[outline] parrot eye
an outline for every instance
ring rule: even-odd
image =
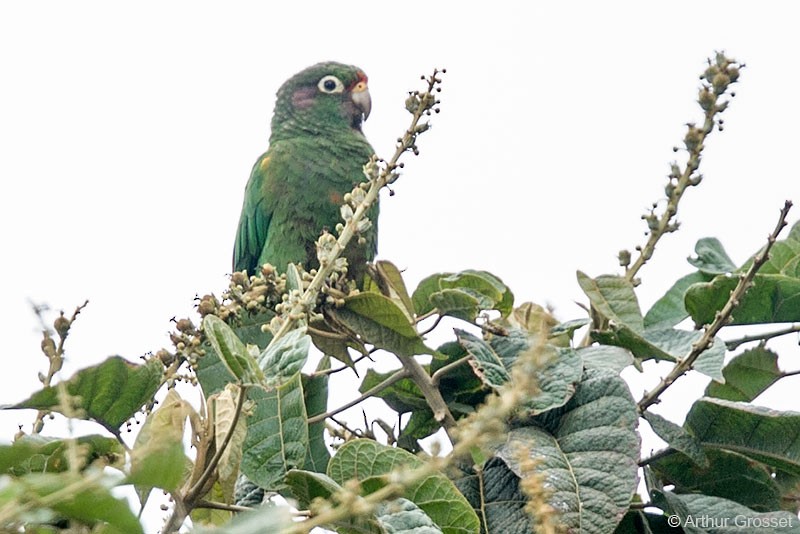
[[[318,83],[318,89],[325,93],[341,93],[344,89],[344,84],[336,77],[332,75],[327,75],[321,79]]]

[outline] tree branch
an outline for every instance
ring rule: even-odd
[[[404,378],[408,378],[410,374],[404,367],[386,379],[370,389],[357,398],[331,411],[308,418],[309,425],[319,422],[336,415],[358,404],[364,400],[375,395],[391,386],[397,382]]]
[[[714,321],[704,329],[703,334],[699,340],[693,344],[689,353],[676,363],[668,375],[662,379],[654,389],[646,393],[638,403],[638,409],[641,413],[651,405],[659,401],[659,396],[676,380],[691,369],[693,364],[702,353],[712,345],[715,336],[723,326],[728,323],[734,310],[739,304],[747,291],[750,287],[757,272],[769,258],[769,253],[779,234],[786,225],[786,217],[792,206],[792,202],[787,200],[780,212],[779,219],[774,230],[769,236],[765,247],[754,259],[753,263],[745,274],[741,276],[737,285],[731,293],[728,300],[721,310],[717,312]]]
[[[795,324],[786,328],[767,333],[744,336],[740,338],[726,342],[726,348],[730,351],[737,349],[740,345],[755,341],[764,341],[796,332],[800,332],[800,324]]]

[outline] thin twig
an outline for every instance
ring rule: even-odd
[[[470,360],[473,356],[471,354],[463,357],[455,361],[448,364],[434,372],[431,377],[431,381],[434,386],[438,386],[441,378],[453,370],[462,365]]]
[[[404,368],[399,370],[380,383],[370,389],[357,398],[329,412],[321,414],[308,418],[309,425],[319,422],[336,415],[358,404],[364,400],[375,395],[391,386],[401,380],[410,376],[410,373]]]
[[[721,328],[729,322],[732,314],[750,287],[756,274],[769,258],[769,253],[782,229],[787,225],[786,220],[787,215],[792,206],[792,202],[787,200],[780,212],[780,216],[773,232],[768,236],[767,245],[754,259],[752,264],[746,273],[740,277],[739,282],[731,293],[728,300],[721,310],[716,313],[714,321],[705,328],[700,339],[693,344],[688,354],[677,362],[667,376],[661,379],[658,385],[652,390],[646,393],[638,403],[638,409],[641,414],[651,405],[658,402],[660,396],[672,383],[691,369],[693,364],[700,355],[713,344],[714,338]]]
[[[228,511],[233,513],[246,512],[251,512],[253,509],[249,507],[235,505],[231,504],[221,503],[213,501],[203,500],[199,500],[195,507],[200,508]]]
[[[726,341],[726,346],[727,350],[732,351],[736,349],[743,344],[755,341],[766,341],[778,337],[796,332],[800,332],[800,324],[794,324],[786,328],[762,334],[757,334],[745,336],[731,341]]]
[[[436,328],[440,323],[444,317],[443,315],[439,315],[431,326],[422,332],[420,332],[420,336],[424,337],[425,336]],[[418,324],[418,321],[415,322]]]
[[[311,378],[315,378],[321,376],[331,375],[349,369],[353,370],[353,366],[343,365],[343,366],[335,368],[321,370],[313,372],[308,376]],[[364,354],[352,361],[354,367],[356,365],[365,359],[371,359],[370,356],[372,352],[371,350],[369,354]]]

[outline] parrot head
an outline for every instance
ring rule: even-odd
[[[271,141],[298,135],[318,135],[324,133],[346,130],[361,131],[361,124],[369,115],[371,107],[371,100],[367,85],[367,76],[357,67],[334,62],[322,62],[307,68],[287,80],[278,91],[275,112],[273,116]]]

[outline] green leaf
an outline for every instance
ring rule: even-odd
[[[382,399],[387,405],[400,414],[418,410],[425,410],[428,406],[427,402],[418,386],[410,378],[404,378],[379,392],[375,396]],[[397,370],[384,373],[378,372],[370,368],[367,372],[359,388],[359,392],[364,393],[395,374]]]
[[[307,359],[312,339],[307,335],[305,326],[292,330],[268,346],[259,356],[258,363],[266,378],[266,383],[270,385],[280,385],[300,372]]]
[[[787,276],[782,274],[759,274],[755,275],[753,286],[749,289],[733,312],[730,324],[740,325],[747,324],[758,324],[800,321],[800,278]],[[710,282],[692,285],[686,293],[685,302],[686,308],[697,325],[710,324],[714,320],[716,312],[723,308],[731,293],[738,283],[738,277],[718,276]]]
[[[329,375],[321,374],[313,377],[302,375],[302,383],[307,414],[309,418],[327,412]],[[304,468],[322,473],[326,471],[328,463],[331,457],[326,445],[324,436],[325,428],[325,421],[320,421],[308,426],[309,442],[308,454]],[[329,359],[323,358],[316,370],[321,371],[330,368]]]
[[[161,384],[163,367],[160,361],[152,359],[141,365],[131,363],[118,356],[114,356],[97,365],[80,370],[64,383],[69,398],[64,400],[71,407],[64,413],[62,408],[57,385],[43,388],[24,401],[4,408],[21,409],[25,408],[55,411],[67,415],[78,413],[96,421],[115,435],[119,433],[120,426],[133,416],[143,405],[150,401]]]
[[[441,290],[439,279],[452,273],[437,273],[424,278],[418,285],[411,297],[413,306],[417,316],[420,316],[428,313],[435,309],[435,305],[430,302],[430,295]]]
[[[240,381],[244,380],[248,370],[248,365],[247,360],[249,355],[244,344],[238,338],[230,327],[221,319],[214,315],[207,315],[203,320],[203,330],[207,339],[224,365],[230,373],[233,378]]]
[[[254,510],[237,514],[230,523],[218,528],[211,528],[197,527],[191,531],[195,534],[251,534],[280,533],[288,531],[294,524],[289,506],[266,505]]]
[[[649,330],[645,331],[645,337],[648,342],[671,356],[674,360],[681,359],[691,352],[693,344],[701,338],[704,333],[699,331],[688,331],[673,329],[664,329],[662,330]],[[713,344],[700,355],[693,365],[693,369],[706,375],[716,380],[724,380],[721,370],[723,365],[726,348],[725,344],[720,338],[715,338]]]
[[[183,479],[186,461],[183,445],[183,437],[186,418],[195,413],[193,407],[179,396],[175,389],[171,389],[158,409],[150,413],[136,438],[131,455],[131,471],[126,483],[148,488],[157,487],[169,491],[175,490]]]
[[[447,477],[439,473],[433,473],[407,487],[403,497],[411,501],[424,511],[445,534],[473,534],[478,532],[479,526],[478,518],[464,497]],[[328,475],[339,484],[352,478],[363,480],[385,475],[398,468],[413,469],[420,468],[423,464],[422,460],[404,450],[386,446],[370,440],[359,439],[346,442],[331,460],[328,469]]]
[[[536,395],[525,400],[524,407],[529,415],[535,415],[564,405],[573,395],[583,373],[583,361],[576,350],[569,348],[558,348],[550,347],[545,349],[549,355],[542,367],[536,370],[536,384],[539,390]]]
[[[524,510],[528,500],[519,487],[520,478],[500,458],[494,457],[486,462],[481,469],[474,474],[462,478],[456,481],[456,485],[474,509],[481,522],[481,532],[488,533],[499,532],[505,534],[528,534],[534,531],[530,515]]]
[[[248,389],[249,398],[255,403],[255,411],[247,420],[248,430],[243,447],[243,454],[241,470],[250,480],[266,490],[278,491],[284,487],[283,478],[289,469],[302,467],[306,459],[309,440],[306,411],[301,378],[299,374],[278,388],[267,391],[258,387]]]
[[[673,327],[688,317],[689,313],[684,306],[685,295],[688,289],[694,284],[708,281],[711,277],[700,272],[696,272],[685,276],[676,281],[673,285],[650,309],[644,317],[644,324],[646,328],[669,328]]]
[[[344,307],[330,310],[333,319],[343,324],[348,328],[363,337],[368,343],[391,352],[408,356],[431,353],[403,311],[390,298],[372,292],[359,294],[346,298]]]
[[[722,369],[725,384],[715,381],[710,382],[705,391],[706,396],[729,400],[750,402],[776,382],[783,376],[777,364],[778,355],[762,346],[745,351],[734,358]]]
[[[308,508],[312,501],[316,498],[320,498],[327,499],[342,489],[342,486],[327,475],[323,473],[307,471],[307,470],[292,469],[287,472],[286,477],[286,484],[291,491],[293,496],[298,502],[302,508]]]
[[[480,313],[482,309],[487,309],[491,308],[493,301],[487,298],[478,292],[468,289],[460,288],[447,289],[443,289],[430,295],[430,301],[435,307],[440,315],[450,316],[470,322],[474,321]]]
[[[532,419],[533,425],[516,428],[509,433],[507,441],[497,454],[520,479],[526,476],[519,462],[519,452],[526,449],[537,464],[535,470],[543,476],[552,492],[548,500],[561,514],[561,520],[567,527],[583,532],[612,532],[630,505],[631,496],[636,489],[640,440],[636,428],[638,420],[636,405],[631,396],[627,385],[618,375],[593,369],[587,369],[574,395],[564,407],[549,411]]]
[[[399,269],[391,262],[384,260],[377,260],[374,265],[380,277],[379,283],[384,294],[393,300],[400,303],[408,318],[412,319],[414,315],[414,306],[408,292]]]
[[[502,316],[506,316],[513,310],[513,295],[507,286],[497,277],[485,271],[473,270],[465,270],[458,273],[448,275],[441,278],[439,284],[441,289],[461,289],[472,290],[484,296],[492,302],[492,308],[485,309],[494,309],[500,312]]]
[[[554,336],[565,334],[571,339],[576,331],[585,326],[586,326],[592,322],[587,318],[580,318],[567,321],[560,323],[551,329],[551,335]]]
[[[780,490],[766,467],[739,454],[722,450],[709,449],[706,456],[706,465],[702,466],[684,454],[678,453],[667,455],[651,463],[651,468],[661,479],[663,485],[674,484],[676,493],[698,493],[730,499],[758,511],[768,511],[780,508]]]
[[[683,527],[685,532],[700,534],[711,532],[716,534],[751,533],[762,531],[773,533],[796,533],[798,528],[798,518],[788,512],[775,512],[759,513],[736,502],[718,497],[696,494],[687,494],[681,495],[670,492],[655,492],[654,503],[671,515],[677,515],[680,519],[679,525]],[[713,525],[719,525],[719,528],[707,529]],[[701,523],[705,518],[706,524]]]
[[[649,411],[645,411],[642,415],[645,420],[649,423],[654,432],[672,448],[683,453],[693,462],[702,467],[708,466],[708,460],[704,451],[699,441],[682,427],[666,419],[659,415]]]
[[[663,360],[674,362],[686,356],[691,350],[693,344],[704,334],[698,331],[687,331],[675,329],[653,329],[638,333],[623,327],[600,332],[593,333],[593,338],[606,344],[620,346],[628,349],[638,358],[644,360],[650,359]],[[714,343],[694,362],[694,369],[714,379],[724,380],[721,370],[724,361],[725,345],[719,338],[715,338]]]
[[[597,346],[582,347],[577,351],[582,360],[585,367],[608,370],[618,374],[625,368],[633,363],[633,356],[630,351],[624,348],[606,345],[595,345]]]
[[[386,528],[387,532],[395,534],[441,534],[442,530],[435,524],[427,514],[412,502],[406,499],[401,498],[387,503],[383,503],[377,508],[378,521]]]
[[[502,316],[506,316],[512,311],[514,298],[511,292],[499,278],[485,271],[467,270],[457,273],[437,273],[422,280],[413,294],[411,299],[417,315],[423,315],[437,308],[441,315],[450,315],[471,321],[481,309],[494,309],[500,311]],[[478,311],[474,311],[474,306],[478,306]]]
[[[624,325],[638,333],[644,331],[644,323],[636,296],[632,284],[623,277],[608,275],[602,275],[593,279],[579,270],[577,274],[579,284],[584,292],[588,296],[593,307],[601,316],[618,325]]]
[[[288,292],[297,291],[301,293],[303,292],[303,282],[300,273],[296,264],[292,263],[287,265],[286,274],[286,291]]]
[[[227,383],[231,382],[231,374],[207,339],[202,346],[205,353],[198,361],[196,371],[197,377],[203,389],[204,394],[207,398],[223,389]],[[268,344],[272,337],[271,332],[262,330],[262,326],[269,323],[274,316],[273,311],[259,314],[250,314],[244,313],[242,317],[237,319],[232,329],[236,337],[245,345],[255,345],[263,350]]]
[[[309,325],[311,328],[309,331],[313,344],[324,354],[333,358],[341,362],[352,369],[355,367],[351,356],[348,350],[349,344],[347,339],[343,338],[340,334],[334,331],[325,319],[312,319]],[[334,335],[324,335],[325,332]],[[323,333],[321,336],[319,332]]]
[[[694,403],[686,418],[685,426],[704,446],[724,449],[736,452],[791,474],[800,475],[800,412],[783,412],[741,403],[711,398],[701,398]]]
[[[737,268],[727,254],[719,240],[715,238],[703,238],[698,240],[695,246],[696,258],[689,258],[686,260],[703,274],[713,276],[732,272]]]
[[[315,498],[329,499],[333,495],[342,490],[342,486],[328,476],[322,473],[299,470],[290,470],[286,476],[286,482],[293,495],[298,501],[301,507],[307,509]],[[365,516],[349,518],[336,523],[332,526],[336,527],[336,532],[343,534],[365,534],[369,533],[382,534],[386,533],[374,515]]]
[[[18,477],[28,473],[63,472],[70,468],[67,452],[70,440],[66,439],[45,437],[38,435],[25,435],[8,445],[0,445],[0,474],[10,473]],[[73,439],[84,455],[86,467],[90,466],[94,461],[99,460],[105,465],[121,468],[125,458],[125,451],[117,439],[94,434]]]
[[[455,331],[458,342],[473,358],[469,361],[478,376],[484,384],[494,389],[498,389],[504,384],[510,380],[510,376],[501,358],[488,343],[470,333],[463,330],[456,329]]]
[[[193,526],[196,528],[200,526],[208,527],[213,526],[219,526],[227,524],[234,516],[232,512],[225,510],[198,507],[193,509],[190,514]],[[230,503],[225,494],[219,481],[213,484],[210,492],[205,496],[206,500],[213,502]]]
[[[69,472],[55,474],[51,473],[32,473],[10,482],[21,494],[20,501],[36,502],[58,493],[59,498],[46,506],[63,518],[71,519],[90,526],[107,523],[106,532],[121,534],[138,534],[144,532],[141,525],[125,500],[115,498],[107,487]]]
[[[800,234],[800,220],[793,225],[786,239],[778,241],[772,247],[769,258],[758,272],[764,274],[782,274],[791,277],[796,278],[800,277]],[[746,271],[752,263],[756,255],[753,255],[740,269],[740,271]]]
[[[243,451],[243,445],[247,432],[246,417],[241,413],[236,422],[236,426],[232,427],[236,414],[237,401],[241,393],[239,387],[230,383],[224,390],[216,394],[209,399],[209,404],[214,412],[214,438],[217,450],[221,446],[227,435],[233,432],[227,446],[221,456],[217,467],[218,483],[225,503],[233,502],[236,481],[238,477]]]

